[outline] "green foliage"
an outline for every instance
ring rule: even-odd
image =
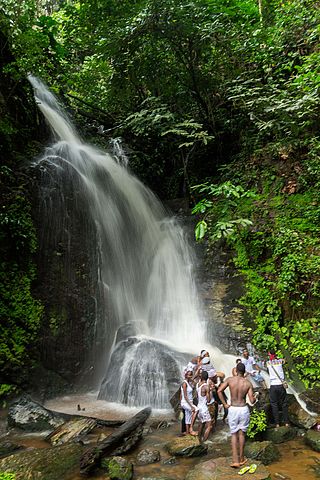
[[[0,389],[0,397],[5,397],[13,393],[25,382],[27,375],[24,369],[30,369],[33,363],[34,347],[40,323],[43,308],[39,302],[32,297],[32,283],[35,278],[35,268],[31,258],[37,247],[36,235],[31,216],[30,205],[27,200],[25,194],[24,178],[16,174],[7,166],[1,166],[0,175],[3,194],[2,201],[0,208],[0,244],[2,255],[0,265],[0,316],[1,320],[0,329],[0,366],[2,374],[2,383]]]
[[[250,421],[248,429],[246,434],[248,438],[253,438],[258,434],[266,430],[267,428],[267,417],[265,411],[262,410],[260,411],[253,409],[250,415]]]
[[[182,143],[179,143],[178,148],[187,147],[194,147],[197,142],[204,143],[202,144],[207,145],[209,141],[213,140],[215,138],[211,135],[209,135],[207,131],[203,130],[203,125],[198,123],[193,120],[186,120],[185,122],[179,123],[172,128],[161,134],[164,135],[172,134],[183,140]]]
[[[245,191],[241,185],[234,186],[229,180],[220,185],[215,185],[207,183],[202,184],[191,187],[191,190],[197,191],[202,194],[205,193],[213,197],[224,198],[225,205],[223,211],[226,212],[228,208],[235,208],[238,200],[242,198],[251,197],[255,197],[255,192]],[[243,218],[236,219],[231,219],[216,222],[215,225],[210,227],[210,236],[211,240],[217,240],[223,238],[230,237],[236,233],[239,229],[248,227],[252,224],[251,220]],[[210,198],[203,198],[193,207],[192,212],[194,214],[205,214],[208,210],[209,214],[214,208],[214,200]],[[197,241],[202,240],[205,236],[208,230],[208,223],[203,219],[197,223],[195,230],[195,237]]]
[[[254,320],[256,327],[253,333],[253,343],[262,351],[277,347],[287,358],[293,358],[292,367],[308,388],[319,381],[320,375],[319,359],[320,355],[319,341],[320,283],[320,252],[317,191],[310,190],[306,193],[293,195],[264,193],[259,194],[236,189],[230,182],[222,186],[200,185],[195,188],[203,194],[209,192],[214,195],[221,192],[230,192],[227,199],[225,195],[201,199],[194,209],[194,213],[203,216],[198,225],[205,223],[205,228],[196,230],[196,237],[199,241],[206,233],[213,249],[216,241],[224,237],[233,253],[233,262],[245,280],[246,291],[240,301]],[[269,192],[271,184],[267,181],[265,191]],[[245,213],[249,219],[240,218]],[[235,221],[234,216],[240,217]]]
[[[15,473],[5,472],[0,472],[0,480],[15,480],[16,478],[16,477]]]

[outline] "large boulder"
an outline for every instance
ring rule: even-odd
[[[22,451],[0,460],[0,472],[11,472],[15,474],[15,480],[61,480],[70,476],[74,470],[78,468],[82,452],[82,445],[70,443],[65,445],[49,448],[34,449]]]
[[[305,411],[300,405],[297,401],[295,401],[288,407],[289,418],[292,423],[300,428],[309,429],[313,426],[318,422],[320,421],[320,414],[317,416],[312,415]]]
[[[208,447],[205,445],[201,444],[197,436],[186,435],[188,436],[175,438],[175,439],[167,444],[166,447],[169,452],[172,456],[176,456],[193,457],[202,455],[207,453]]]
[[[57,413],[48,410],[38,403],[31,399],[30,395],[24,395],[11,404],[8,413],[7,421],[9,427],[15,427],[29,431],[40,431],[53,430],[64,423],[65,419]]]
[[[101,461],[101,466],[106,469],[108,474],[111,479],[118,480],[131,480],[133,476],[133,464],[124,458],[119,456],[115,456],[111,458],[106,458]]]
[[[234,469],[230,467],[231,458],[221,457],[220,458],[214,459],[199,463],[193,469],[189,471],[185,479],[186,480],[237,480],[240,478],[238,474],[239,469]],[[248,475],[250,478],[250,480],[271,480],[271,475],[264,465],[260,464],[260,462],[256,461],[254,463],[258,465],[258,467],[255,473]]]
[[[101,385],[98,398],[102,400],[115,401],[131,406],[149,406],[156,408],[170,407],[169,399],[179,388],[181,381],[181,365],[188,362],[188,355],[175,351],[164,344],[151,339],[142,339],[139,337],[130,337],[119,342],[114,348],[107,371]],[[120,375],[118,369],[114,368],[114,365],[121,365],[125,364],[126,368],[122,370]],[[149,386],[156,385],[156,392]]]
[[[318,452],[320,452],[320,432],[313,430],[309,430],[306,434],[304,438],[306,444],[312,448],[314,450]]]
[[[275,444],[280,444],[292,439],[295,438],[295,437],[297,433],[295,428],[291,427],[281,426],[282,427],[274,428],[269,428],[264,432],[263,433],[263,439],[274,443]]]
[[[254,460],[258,460],[265,465],[267,465],[279,459],[280,453],[277,447],[270,441],[264,441],[260,442],[247,442],[245,446],[245,450],[244,451],[246,456]]]

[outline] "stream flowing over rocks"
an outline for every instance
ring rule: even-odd
[[[184,479],[193,480],[234,480],[238,477],[238,470],[230,468],[230,438],[227,425],[218,420],[217,429],[206,442],[200,443],[198,437],[186,436],[178,436],[179,424],[175,421],[168,421],[151,418],[147,421],[150,410],[146,409],[126,421],[106,420],[86,416],[84,412],[72,415],[55,412],[43,407],[28,397],[22,397],[19,404],[17,400],[9,411],[10,424],[15,426],[8,433],[0,438],[0,452],[4,458],[0,459],[0,472],[10,471],[16,474],[16,480],[80,480],[80,471],[87,476],[100,480],[108,478],[129,480],[147,478],[180,480]],[[286,459],[282,457],[282,453],[290,442],[295,442],[297,450],[301,455],[303,442],[314,451],[306,450],[303,457],[312,469],[312,462],[320,461],[319,445],[320,433],[315,430],[298,430],[294,427],[270,428],[261,435],[260,441],[247,441],[245,451],[249,464],[256,463],[258,467],[255,473],[249,476],[258,480],[277,480],[282,477],[286,467],[279,467],[279,476],[270,475],[269,466],[276,473],[275,465],[286,465]],[[25,437],[28,431],[33,435],[44,435],[42,448],[34,447],[26,449]],[[50,425],[51,434],[47,432],[48,422],[43,420],[44,415],[50,419],[59,419],[60,426]],[[315,479],[309,471],[303,476],[304,480]],[[286,480],[296,480],[295,476],[285,475]],[[17,429],[20,423],[23,427],[23,433]],[[19,438],[22,444],[12,441]],[[297,457],[297,461],[300,466],[302,460]],[[305,435],[296,437],[297,433]]]

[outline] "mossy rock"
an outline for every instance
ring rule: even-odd
[[[295,438],[297,433],[295,428],[291,427],[281,426],[283,427],[274,428],[270,428],[263,432],[263,439],[269,441],[273,442],[275,444],[280,444],[286,442]]]
[[[68,476],[79,468],[79,464],[83,451],[82,447],[78,444],[68,444],[50,448],[34,449],[20,452],[0,460],[0,472],[11,472],[16,474],[16,480],[61,480]]]
[[[177,438],[167,444],[166,447],[168,451],[172,456],[176,456],[193,457],[202,455],[208,452],[208,446],[200,443],[198,437],[196,436],[187,435],[187,436]]]
[[[102,468],[106,469],[109,476],[112,480],[131,480],[133,476],[133,463],[129,462],[124,458],[119,456],[108,458],[104,458],[101,463]]]
[[[9,441],[3,441],[1,442],[0,443],[0,456],[3,457],[10,455],[18,450],[25,448],[22,446]]]
[[[320,452],[320,432],[313,430],[309,430],[306,434],[304,438],[305,443],[317,452]]]
[[[280,453],[277,447],[270,441],[263,441],[261,442],[248,442],[245,446],[245,455],[249,458],[261,461],[264,465],[268,465],[273,462],[280,458]]]

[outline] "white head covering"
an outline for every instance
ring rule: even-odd
[[[216,376],[216,370],[213,368],[211,368],[208,373],[208,377],[211,378],[215,376]]]
[[[184,376],[187,372],[191,371],[192,373],[194,369],[194,364],[193,366],[192,362],[189,362],[185,368],[184,367],[183,372]]]
[[[208,351],[204,350],[203,349],[200,353],[200,356],[203,357],[208,354]]]

